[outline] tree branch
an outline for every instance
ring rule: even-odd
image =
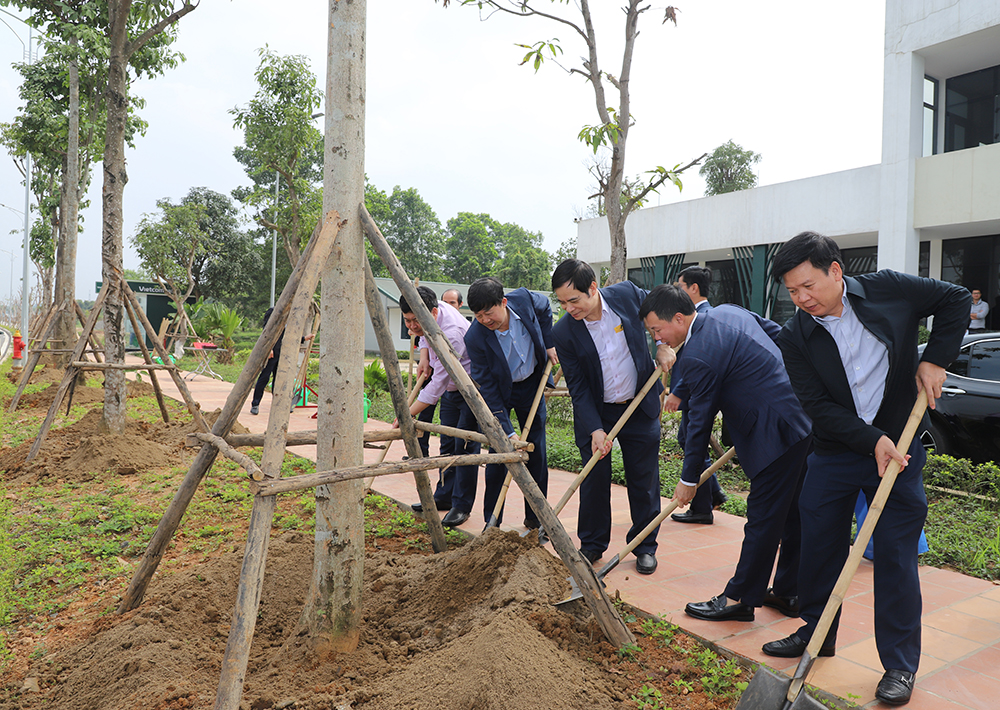
[[[175,22],[198,7],[200,1],[192,4],[189,0],[184,0],[184,4],[181,8],[148,29],[137,38],[131,42],[126,43],[123,54],[127,63],[135,52],[142,48],[147,42]]]

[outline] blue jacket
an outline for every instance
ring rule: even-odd
[[[554,342],[573,404],[576,441],[578,446],[589,449],[592,432],[604,428],[602,421],[604,386],[602,370],[596,347],[584,323],[565,314],[553,327]],[[636,394],[643,386],[656,367],[648,348],[645,328],[638,316],[640,305],[648,292],[639,288],[628,280],[599,290],[610,309],[621,318],[630,353],[637,369]],[[659,418],[659,395],[663,388],[658,381],[642,400],[639,409],[650,418]]]
[[[744,471],[750,479],[810,434],[811,424],[794,393],[783,365],[781,354],[774,340],[781,330],[780,326],[734,305],[724,304],[698,316],[692,324],[690,337],[674,367],[687,389],[687,437],[682,478],[688,482],[696,482],[703,470],[705,455],[716,414],[722,412]]]
[[[509,417],[509,411],[514,405],[511,399],[512,376],[497,335],[477,321],[473,321],[465,336],[466,349],[471,362],[471,377],[476,383],[484,399],[508,436],[515,432]],[[548,357],[546,349],[553,347],[551,306],[547,297],[523,288],[505,294],[509,308],[516,312],[532,339],[536,361],[536,366],[531,378],[537,388],[539,380],[545,369]]]

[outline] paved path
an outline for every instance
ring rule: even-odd
[[[708,622],[689,617],[682,611],[687,602],[705,600],[722,592],[738,558],[744,519],[717,511],[714,526],[688,525],[666,521],[659,530],[658,570],[651,576],[637,575],[632,555],[607,576],[608,591],[619,590],[624,600],[648,612],[660,614],[686,630],[741,655],[791,674],[797,661],[765,657],[759,649],[764,642],[785,637],[801,624],[769,608],[758,609],[755,622]],[[1000,707],[1000,586],[945,570],[922,566],[923,622],[923,654],[910,710],[995,710]],[[874,692],[882,671],[874,644],[872,563],[863,561],[846,597],[835,657],[817,659],[808,682],[866,708],[885,707],[874,701]],[[205,412],[223,407],[232,385],[198,375],[188,385]],[[630,525],[625,489],[612,486],[612,542],[607,559],[625,546],[625,535]],[[418,501],[412,473],[377,478],[374,489],[405,504]],[[503,528],[522,531],[523,500],[515,485],[511,485]],[[266,393],[258,416],[250,416],[248,400],[238,420],[254,433],[265,431],[271,396]],[[575,475],[551,468],[548,498],[557,501]],[[475,535],[484,528],[482,488],[480,484],[475,511],[461,529]],[[315,428],[314,409],[297,409],[291,416],[289,431]],[[576,537],[576,496],[559,516],[570,535]],[[400,460],[405,452],[402,442],[396,441],[385,459]],[[316,447],[292,448],[295,453],[315,460]],[[389,428],[387,424],[371,420],[365,424],[365,431]],[[166,394],[179,398],[170,379],[162,378]],[[365,462],[374,462],[380,452],[366,449]],[[436,437],[431,438],[431,453],[436,453]]]

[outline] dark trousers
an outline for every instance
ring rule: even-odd
[[[661,428],[659,419],[649,417],[637,408],[617,436],[622,453],[632,524],[627,536],[629,542],[660,513],[660,493],[658,455]],[[611,481],[611,453],[597,463],[580,487],[580,506],[578,520],[578,536],[583,550],[604,553],[610,542],[611,518],[610,489]],[[627,407],[627,405],[603,404],[602,426],[605,432],[610,432]],[[654,554],[657,548],[656,536],[658,532],[658,527],[634,549],[633,554]],[[578,434],[577,442],[584,464],[592,457],[589,431],[584,438],[582,433]]]
[[[711,512],[717,503],[721,503],[723,495],[717,476],[713,474],[703,485],[699,486],[690,504],[690,512],[702,514]],[[678,427],[677,441],[682,450],[685,450],[686,440],[687,412],[682,410],[680,423]],[[706,454],[704,470],[713,465],[711,460]]]
[[[268,358],[256,382],[251,403],[252,406],[258,406],[261,402],[264,391],[272,377],[276,377],[276,371],[281,351],[279,342],[273,350],[273,357]]]
[[[434,496],[436,501],[445,502],[450,501],[451,507],[466,513],[471,513],[476,494],[479,465],[450,466],[440,472],[438,484]],[[467,430],[478,431],[478,422],[460,393],[446,391],[439,400],[439,418],[442,425]],[[481,446],[479,442],[468,441],[455,437],[441,435],[440,452],[443,456],[452,455],[479,454]]]
[[[534,450],[530,452],[526,466],[531,476],[539,486],[543,495],[547,495],[548,474],[545,430],[546,408],[544,397],[540,402],[526,440],[534,445]],[[511,400],[511,408],[516,413],[519,424],[526,421],[538,386],[538,378],[528,377],[524,381],[512,383]],[[502,464],[487,464],[485,471],[485,485],[484,518],[488,521],[492,515],[507,473],[507,467]],[[537,522],[537,517],[525,498],[524,506],[525,520],[529,522]],[[497,518],[502,523],[503,509]]]
[[[429,446],[430,432],[422,432],[418,437],[418,443],[423,457],[429,457]],[[422,422],[429,423],[433,421],[434,414],[437,404],[424,408],[417,416],[417,420]]]
[[[927,514],[927,504],[921,473],[927,457],[919,440],[914,440],[909,451],[911,458],[907,467],[900,472],[874,531],[874,621],[876,644],[884,668],[917,672],[921,647],[921,596],[918,572],[918,541]],[[800,595],[801,615],[806,624],[796,632],[804,641],[810,638],[849,553],[851,538],[851,524],[858,492],[863,491],[869,505],[881,480],[873,457],[850,452],[833,455],[811,454],[800,500],[804,556],[800,568]],[[839,611],[827,639],[836,639]]]
[[[762,606],[776,557],[778,561],[773,583],[774,593],[780,596],[794,596],[798,594],[801,528],[798,504],[806,463],[812,440],[811,434],[790,448],[781,456],[751,478],[751,487],[747,502],[747,521],[744,527],[744,539],[736,569],[725,590],[725,596],[754,607]]]

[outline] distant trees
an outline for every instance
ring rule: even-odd
[[[706,179],[705,196],[712,196],[757,187],[758,178],[752,166],[761,161],[762,155],[746,149],[730,140],[715,149],[700,168],[698,173]]]

